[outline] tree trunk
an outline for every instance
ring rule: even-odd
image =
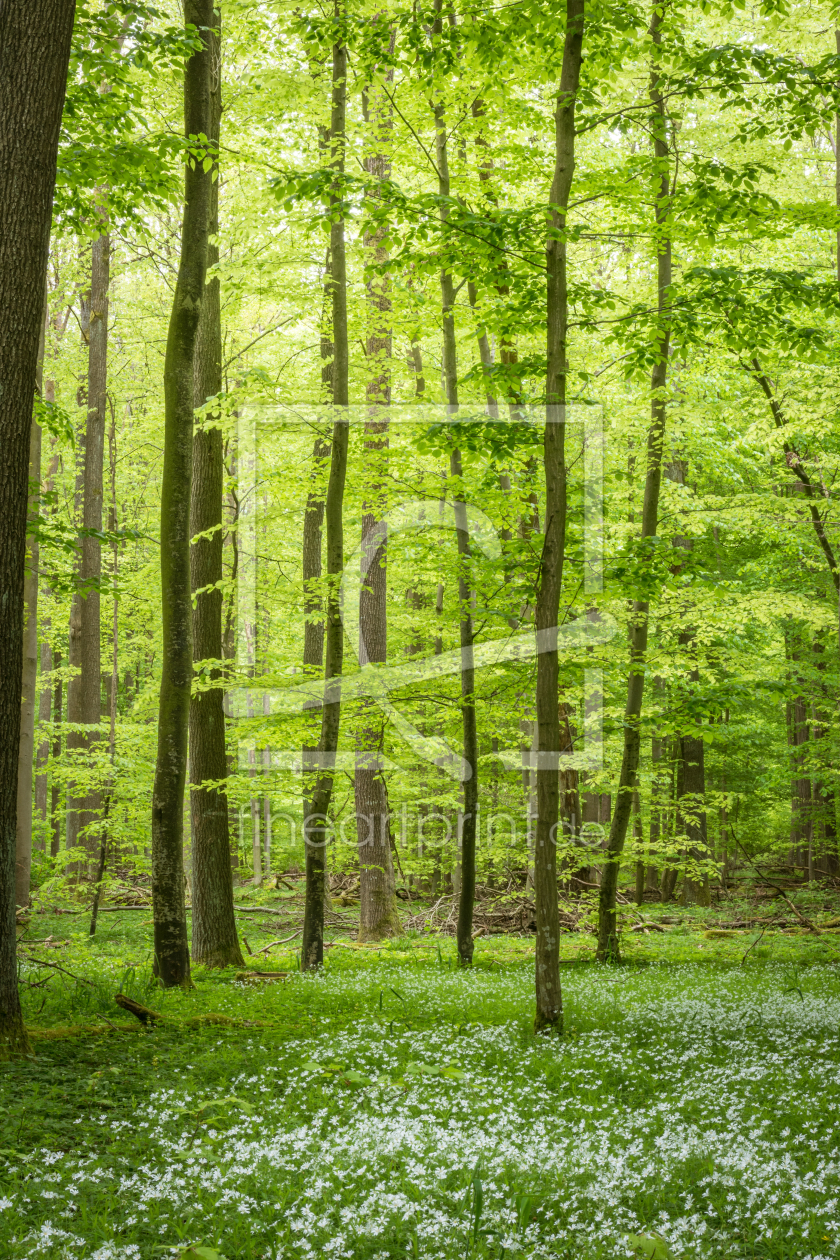
[[[0,374],[0,647],[4,664],[0,672],[0,851],[0,1058],[29,1052],[20,1006],[17,982],[15,915],[15,866],[17,819],[17,788],[23,664],[24,587],[31,424],[43,308],[58,141],[75,8],[74,0],[5,0],[0,7],[0,223]]]
[[[370,407],[365,426],[365,470],[362,478],[367,489],[362,515],[361,586],[359,605],[359,666],[387,662],[387,536],[385,479],[388,444],[388,418],[380,409],[390,407],[392,341],[389,278],[384,275],[368,281],[367,294],[370,329],[366,344],[366,357],[372,369],[366,392]],[[369,697],[360,707],[354,784],[359,854],[360,886],[360,912],[359,941],[375,940],[401,933],[397,908],[387,785],[379,762],[384,736],[384,714]],[[390,178],[391,164],[387,151],[392,135],[392,114],[379,99],[370,110],[370,92],[365,93],[365,121],[373,127],[376,147],[383,149],[364,159],[365,171],[379,181]],[[388,260],[387,233],[383,226],[365,232],[364,244],[371,261],[381,266]],[[374,209],[379,195],[374,191],[368,193]],[[388,71],[385,82],[393,81],[393,71]]]
[[[687,851],[689,859],[702,860],[708,859],[707,830],[707,818],[705,806],[705,775],[704,742],[701,736],[690,734],[682,737],[683,775],[683,788],[680,807],[687,837]],[[698,881],[687,872],[683,887],[683,904],[699,904],[705,906],[710,904],[709,880],[707,875]],[[696,670],[691,677],[696,678]]]
[[[340,579],[344,565],[343,508],[349,433],[347,410],[349,403],[349,353],[347,323],[347,294],[343,204],[345,193],[343,185],[345,137],[347,50],[343,39],[333,45],[331,133],[331,164],[335,174],[331,197],[330,251],[333,342],[333,403],[338,410],[333,423],[330,469],[324,512],[327,540],[327,590],[325,665],[325,689],[319,745],[319,765],[311,797],[306,804],[303,828],[306,856],[306,893],[301,960],[302,970],[318,969],[323,963],[323,926],[326,889],[326,845],[328,841],[328,812],[332,794],[341,715],[340,684],[329,688],[329,680],[340,676],[343,666],[343,628],[340,603]],[[335,17],[337,24],[345,19],[341,0],[336,0]]]
[[[562,1029],[562,997],[559,972],[559,935],[556,838],[559,819],[559,778],[557,758],[560,742],[558,702],[559,670],[556,642],[562,581],[567,509],[565,445],[568,309],[566,218],[575,165],[575,116],[585,23],[584,0],[567,0],[562,70],[555,114],[555,169],[549,197],[551,205],[547,246],[547,350],[546,409],[543,456],[546,494],[544,538],[536,598],[535,619],[538,646],[536,696],[538,744],[537,785],[538,808],[534,863],[536,918],[535,972],[536,1003],[535,1030]]]
[[[88,729],[81,735],[80,746],[90,753],[97,739],[101,715],[101,605],[99,587],[101,575],[101,544],[97,534],[101,533],[103,520],[104,449],[106,422],[108,296],[110,272],[110,237],[103,233],[93,244],[91,252],[91,271],[87,411],[85,433],[83,522],[86,532],[82,537],[78,618],[79,648],[79,719]],[[97,823],[101,807],[101,793],[93,789],[76,802],[79,813],[79,829],[84,838],[82,842],[89,855],[88,868],[92,876],[100,846]]]
[[[39,545],[36,534],[31,534],[28,539],[24,594],[22,698],[18,765],[15,867],[15,898],[18,906],[28,906],[30,895],[32,850],[34,737],[38,666],[38,627]],[[33,419],[30,432],[29,480],[40,488],[42,432],[39,424]],[[42,394],[44,345],[47,312],[45,301],[36,369],[36,393]],[[37,498],[30,495],[28,515],[31,519],[38,511]]]
[[[668,233],[670,170],[666,110],[660,87],[658,64],[661,35],[662,9],[654,8],[650,28],[654,52],[649,91],[652,107],[652,125],[657,191],[655,209],[655,237],[657,248],[657,291],[658,317],[655,346],[656,360],[651,373],[651,422],[647,436],[645,481],[641,526],[642,546],[656,536],[666,416],[667,367],[670,338],[669,309],[671,277],[671,242]],[[616,894],[619,868],[636,787],[640,748],[640,728],[647,652],[649,607],[646,600],[634,602],[630,630],[630,659],[622,757],[616,803],[610,830],[600,891],[597,957],[600,961],[620,961],[620,952],[616,910]]]
[[[192,839],[192,959],[209,967],[244,966],[234,915],[230,833],[227,790],[227,766],[223,686],[217,685],[206,690],[193,690],[190,701],[189,727]],[[190,547],[191,585],[195,602],[192,619],[194,664],[223,659],[222,628],[223,598],[220,587],[223,577],[223,498],[224,476],[222,431],[218,424],[196,429],[194,433],[190,533],[206,535]],[[205,286],[195,348],[194,399],[197,409],[222,393],[222,341],[219,278],[213,276]],[[221,82],[221,15],[217,8],[213,14],[214,31],[209,37],[211,86],[209,139],[218,144],[222,105]],[[218,177],[213,181],[210,199],[210,234],[215,237],[219,232]],[[198,681],[222,684],[223,672],[217,665],[201,669]],[[208,245],[207,268],[219,263],[218,243]]]
[[[164,369],[165,423],[161,513],[161,558],[163,653],[158,725],[158,743],[152,807],[152,890],[154,929],[155,971],[164,987],[191,984],[184,890],[183,835],[188,726],[192,677],[192,619],[190,573],[190,511],[193,447],[194,361],[196,337],[204,296],[212,182],[200,159],[185,168],[185,199],[179,268],[168,334]],[[184,82],[185,135],[209,135],[212,124],[211,95],[211,51],[207,34],[201,49],[193,52],[186,63]],[[213,0],[184,0],[184,20],[205,33],[213,24]]]
[[[450,452],[450,474],[454,504],[458,558],[459,616],[463,782],[463,807],[460,813],[458,831],[460,839],[460,873],[456,935],[459,964],[471,965],[474,947],[472,932],[475,891],[475,856],[478,797],[478,752],[474,686],[471,554],[466,508],[463,493],[463,472],[461,451],[454,446]],[[441,273],[444,384],[448,408],[454,413],[458,406],[457,359],[454,310],[455,291],[452,273],[445,269]],[[440,196],[447,199],[450,194],[446,121],[443,103],[439,101],[434,104],[436,152]],[[442,33],[442,0],[435,0],[434,35]],[[445,227],[450,212],[445,202],[440,209],[441,224]]]
[[[35,808],[41,830],[36,846],[40,850],[45,848],[45,838],[49,815],[49,802],[47,767],[49,756],[49,740],[42,731],[42,738],[38,746],[36,755]],[[40,692],[38,716],[38,723],[42,728],[50,721],[52,700],[51,676],[53,665],[51,644],[46,636],[50,630],[50,624],[48,620],[42,623],[42,641],[40,647],[40,674],[39,678]]]
[[[57,762],[61,755],[62,749],[61,726],[63,718],[63,689],[61,677],[58,673],[62,664],[61,651],[56,648],[53,657],[53,665],[56,676],[53,692],[52,710],[53,734],[52,753],[53,761]],[[60,798],[61,790],[54,775],[51,790],[51,825],[52,831],[50,849],[51,856],[56,857],[60,850],[61,833]]]

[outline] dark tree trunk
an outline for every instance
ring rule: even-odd
[[[567,0],[562,70],[555,114],[555,169],[549,197],[551,208],[547,246],[547,350],[546,409],[543,458],[546,493],[544,538],[536,598],[535,619],[538,646],[536,696],[537,744],[537,818],[534,861],[536,920],[535,972],[536,1005],[535,1030],[562,1029],[562,998],[559,970],[559,934],[556,839],[559,822],[559,779],[557,759],[560,743],[558,700],[559,670],[556,642],[563,569],[567,508],[565,445],[568,309],[566,219],[575,166],[575,117],[585,23],[584,0]]]
[[[471,555],[466,508],[463,496],[463,473],[461,452],[456,446],[450,453],[450,473],[455,513],[458,562],[461,710],[462,715],[463,807],[459,818],[460,856],[460,885],[456,937],[460,965],[471,965],[474,947],[472,933],[475,891],[475,854],[478,799],[478,753],[474,687]],[[445,268],[441,273],[444,379],[448,407],[454,412],[458,406],[457,358],[454,315],[455,291],[452,274]],[[444,106],[439,102],[434,105],[436,136],[436,154],[440,197],[450,197],[446,120]],[[433,31],[438,36],[442,31],[442,0],[436,0]],[[444,227],[449,217],[449,207],[443,203],[439,214]]]
[[[244,966],[234,916],[228,800],[226,789],[227,767],[223,686],[217,685],[206,690],[193,690],[190,701],[189,730],[192,836],[192,959],[209,967]],[[194,432],[190,530],[192,536],[205,535],[191,547],[191,583],[195,604],[193,612],[193,662],[223,659],[222,630],[223,597],[220,587],[223,576],[223,498],[224,476],[222,431],[217,422],[213,427],[200,427]],[[206,283],[196,342],[194,372],[195,404],[198,409],[222,393],[222,341],[219,279],[215,276]],[[221,15],[217,8],[213,15],[214,32],[209,36],[211,68],[211,107],[210,140],[218,144],[221,118]],[[215,237],[219,232],[218,179],[213,181],[210,202],[210,234]],[[223,672],[218,665],[204,669],[195,682],[222,684]],[[207,268],[218,264],[218,244],[208,245]],[[204,788],[199,785],[210,782],[219,786]]]
[[[687,854],[690,859],[705,861],[708,857],[707,832],[707,818],[705,806],[705,774],[704,741],[699,734],[689,734],[682,737],[683,778],[680,808],[687,839]],[[683,887],[683,904],[697,903],[706,906],[710,905],[709,881],[707,875],[697,881],[687,870]]]
[[[192,672],[192,620],[190,570],[190,508],[193,450],[194,366],[196,336],[204,297],[212,181],[199,159],[185,168],[185,199],[179,268],[168,334],[164,372],[165,424],[161,514],[161,558],[163,653],[158,725],[158,745],[152,807],[152,890],[154,929],[155,970],[164,987],[190,985],[190,967],[185,904],[183,849],[184,797]],[[184,84],[185,135],[209,135],[212,123],[211,94],[211,54],[207,30],[213,26],[213,0],[184,0],[184,21],[205,32],[203,48],[193,52],[186,64]]]
[[[104,447],[106,423],[108,297],[110,273],[110,237],[103,233],[93,244],[91,251],[91,275],[88,347],[87,408],[84,449],[83,524],[86,530],[101,533],[103,518]],[[101,542],[95,534],[86,532],[81,540],[80,587],[78,609],[79,664],[78,694],[79,720],[88,729],[79,735],[79,746],[89,752],[96,741],[101,717],[101,604],[99,586],[101,575]],[[78,833],[88,854],[88,873],[93,876],[100,847],[97,823],[101,806],[100,792],[94,790],[73,802],[78,815]]]
[[[38,849],[44,848],[44,838],[49,816],[49,800],[47,767],[49,755],[49,739],[43,734],[36,753],[35,808],[40,823],[41,831],[38,841]],[[50,624],[48,619],[42,626],[43,637],[40,648],[40,689],[38,721],[42,729],[50,721],[52,700],[51,675],[53,666],[51,645],[47,636],[50,631]]]
[[[671,243],[668,231],[670,176],[666,110],[660,87],[658,52],[661,41],[661,9],[654,8],[650,29],[654,47],[654,57],[649,92],[652,105],[653,144],[659,182],[659,194],[655,207],[658,319],[655,348],[656,361],[651,374],[651,423],[647,435],[645,483],[641,527],[642,546],[656,536],[666,416],[665,394],[670,337],[669,311],[671,276]],[[632,808],[633,793],[636,789],[641,737],[640,730],[648,636],[649,603],[636,600],[634,604],[630,628],[630,664],[624,726],[624,740],[616,803],[610,830],[600,892],[597,958],[601,961],[619,961],[620,954],[616,907],[618,873]]]
[[[340,684],[330,689],[328,681],[341,675],[343,664],[343,630],[339,593],[344,564],[343,505],[349,434],[347,410],[349,403],[349,354],[347,324],[347,293],[343,199],[347,58],[345,42],[337,42],[333,47],[332,107],[331,120],[332,166],[336,176],[331,195],[332,222],[330,230],[333,351],[333,403],[338,410],[333,423],[330,471],[325,504],[328,591],[327,595],[325,661],[325,690],[319,745],[319,766],[310,800],[306,803],[303,829],[306,854],[306,895],[301,960],[302,970],[318,969],[323,961],[323,929],[326,888],[326,845],[328,841],[328,814],[332,793],[341,714]],[[339,24],[345,16],[340,0],[336,0],[335,17]]]
[[[16,850],[15,868],[17,906],[28,906],[30,897],[33,818],[33,784],[34,736],[38,665],[38,635],[39,547],[38,536],[33,531],[28,538],[24,592],[24,631],[21,720],[18,765]],[[40,488],[42,431],[39,424],[33,419],[30,431],[29,480]],[[46,311],[42,320],[36,374],[36,393],[42,393],[44,344]],[[31,520],[37,513],[38,507],[35,496],[30,495],[28,516]]]
[[[52,755],[55,762],[60,758],[62,750],[61,725],[63,718],[63,690],[61,677],[58,673],[62,664],[61,652],[57,648],[52,659],[56,676],[53,692],[53,732]],[[60,789],[54,775],[51,790],[51,839],[50,850],[51,856],[56,857],[60,850],[61,834]]]
[[[59,132],[75,10],[74,0],[5,0],[0,7],[0,321],[0,651],[3,663],[0,672],[0,907],[0,1058],[29,1052],[21,1013],[17,983],[15,915],[15,855],[17,820],[17,788],[23,657],[24,564],[26,547],[30,433],[46,275]]]
[[[365,427],[365,497],[362,520],[361,574],[362,578],[359,605],[359,666],[387,661],[387,524],[384,518],[386,488],[385,479],[388,444],[387,412],[381,416],[376,412],[391,405],[390,362],[392,353],[391,304],[388,275],[369,280],[367,290],[370,329],[365,349],[372,373],[366,389],[370,408]],[[379,761],[384,737],[384,716],[370,698],[361,704],[357,732],[354,786],[359,851],[360,905],[359,940],[375,940],[401,933],[401,926],[397,909],[387,786]],[[392,129],[390,111],[378,102],[371,113],[366,93],[366,121],[374,127],[377,147],[387,148]],[[389,259],[385,229],[381,226],[365,233],[365,246],[372,261],[381,266]],[[379,180],[390,178],[391,163],[386,152],[378,152],[364,160],[366,172]]]

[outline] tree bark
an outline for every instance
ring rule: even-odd
[[[28,907],[30,895],[32,851],[34,732],[35,727],[38,665],[38,633],[39,545],[37,537],[33,532],[28,538],[26,568],[24,580],[24,607],[22,697],[18,766],[15,868],[16,905]],[[30,432],[29,482],[39,488],[29,497],[28,516],[30,520],[38,513],[37,496],[40,490],[42,433],[40,425],[33,419]],[[36,369],[36,394],[42,394],[46,311],[46,302],[42,320]]]
[[[97,740],[101,715],[101,604],[99,587],[101,576],[101,543],[96,533],[101,533],[103,520],[104,447],[106,423],[108,297],[110,274],[110,236],[102,233],[92,245],[88,357],[87,408],[84,449],[83,533],[79,576],[78,627],[79,667],[78,692],[79,720],[87,729],[79,735],[78,746],[90,754]],[[101,793],[95,788],[73,802],[78,815],[78,833],[88,854],[88,875],[93,875],[101,842],[96,828],[101,806]]]
[[[41,328],[59,133],[75,8],[74,0],[5,0],[0,7],[0,245],[0,650],[4,662],[0,673],[0,907],[0,1058],[29,1052],[28,1041],[21,1014],[17,982],[15,915],[15,861],[17,818],[17,788],[23,660],[24,588],[31,422]]]
[[[461,450],[456,446],[451,449],[449,472],[451,481],[456,528],[458,568],[461,711],[462,718],[463,806],[459,816],[460,862],[459,900],[456,939],[460,966],[471,965],[474,948],[472,933],[475,893],[475,857],[478,798],[478,754],[473,653],[474,635],[472,613],[473,595],[471,553],[466,507],[463,495],[463,471]],[[448,408],[454,413],[458,407],[457,355],[454,312],[455,290],[452,274],[445,266],[441,272],[444,383]],[[445,107],[439,99],[434,105],[437,162],[440,197],[447,198],[451,195],[449,171]],[[442,0],[435,0],[434,35],[442,34]],[[439,217],[444,228],[449,217],[449,206],[443,202]]]
[[[387,662],[387,523],[385,517],[385,478],[388,444],[388,409],[391,401],[391,370],[392,340],[389,283],[387,275],[368,281],[367,294],[370,328],[365,351],[371,370],[366,392],[370,410],[365,425],[365,461],[364,484],[368,488],[363,506],[359,616],[359,667]],[[354,785],[360,872],[360,910],[359,941],[376,940],[400,934],[401,926],[397,906],[387,785],[379,762],[384,736],[384,715],[369,698],[361,704],[357,731]],[[386,150],[392,129],[391,112],[378,101],[371,113],[366,93],[365,110],[367,124],[373,123],[377,147]],[[365,233],[364,244],[371,260],[380,266],[388,260],[387,230],[381,226]],[[379,181],[390,177],[391,165],[388,153],[382,150],[364,159],[365,171]],[[373,203],[379,198],[374,190],[368,194]]]
[[[192,677],[192,619],[190,573],[190,510],[193,448],[194,356],[200,313],[204,297],[212,181],[199,158],[187,163],[180,261],[168,334],[164,369],[165,423],[161,513],[161,560],[163,655],[159,705],[157,758],[152,803],[152,890],[154,931],[155,971],[164,987],[191,984],[184,890],[183,835],[188,726]],[[203,32],[203,47],[193,52],[185,65],[184,110],[186,136],[209,135],[212,126],[209,28],[213,26],[213,0],[184,0],[184,20]]]
[[[566,219],[575,166],[575,116],[585,24],[584,0],[567,0],[562,70],[555,114],[555,169],[551,187],[546,254],[547,284],[547,351],[546,408],[543,457],[546,493],[544,537],[535,606],[535,621],[538,643],[536,697],[537,743],[537,819],[534,860],[536,923],[535,972],[536,1005],[535,1030],[562,1029],[562,997],[559,972],[559,929],[557,887],[557,830],[559,823],[559,762],[560,734],[558,705],[559,671],[556,643],[563,570],[567,507],[565,452],[565,424],[568,313]]]
[[[658,315],[655,350],[657,358],[651,373],[651,422],[647,437],[645,482],[641,526],[641,546],[656,536],[666,418],[666,400],[665,396],[670,338],[669,308],[672,271],[671,244],[669,232],[670,196],[670,169],[665,104],[661,90],[658,64],[661,35],[662,9],[654,8],[649,30],[653,41],[653,56],[649,92],[652,105],[652,125],[656,180],[655,235],[657,250],[657,293]],[[628,691],[625,712],[623,748],[616,803],[609,834],[600,891],[597,957],[600,961],[621,961],[616,909],[616,895],[619,867],[632,808],[633,793],[636,789],[641,737],[640,730],[647,653],[649,602],[636,600],[634,604],[629,632],[630,652]]]
[[[55,763],[60,758],[62,750],[61,728],[63,717],[63,689],[61,677],[59,673],[62,664],[61,651],[56,648],[53,657],[53,666],[56,676],[53,691],[53,732],[52,755]],[[61,834],[61,819],[59,807],[61,791],[54,775],[51,790],[51,837],[50,852],[53,857],[57,856],[60,850]]]
[[[41,833],[36,846],[41,849],[45,848],[44,838],[49,817],[47,768],[49,755],[49,740],[44,734],[36,751],[35,807],[36,813],[40,821]],[[40,647],[40,674],[39,678],[40,692],[38,716],[38,724],[42,727],[50,721],[52,700],[51,675],[53,666],[51,645],[47,635],[50,630],[50,623],[47,619],[41,626],[42,639]]]
[[[228,806],[223,671],[217,663],[201,669],[198,681],[218,684],[205,690],[193,690],[190,700],[189,732],[192,838],[192,960],[213,968],[244,965],[234,918],[230,831]],[[223,498],[224,476],[222,432],[216,415],[194,432],[190,530],[193,537],[205,535],[192,545],[190,554],[194,666],[204,661],[222,661]],[[194,370],[194,401],[197,409],[222,393],[222,340],[219,278],[215,275],[206,283],[196,339]],[[209,138],[218,145],[222,110],[221,71],[221,13],[213,10],[213,32],[208,36],[211,80]],[[209,231],[214,238],[219,232],[218,164],[214,162]],[[219,262],[218,243],[210,243],[207,256],[208,269]]]
[[[340,684],[330,687],[329,681],[340,676],[343,665],[343,628],[340,603],[340,579],[344,566],[343,505],[349,433],[347,410],[349,403],[349,353],[347,323],[347,291],[344,222],[344,185],[347,49],[341,38],[333,45],[331,131],[331,163],[335,176],[331,194],[331,220],[330,232],[333,345],[333,404],[338,409],[333,422],[330,469],[325,505],[328,589],[327,594],[325,660],[325,690],[319,745],[319,765],[311,797],[306,804],[303,828],[306,856],[306,891],[301,960],[302,970],[318,969],[323,963],[323,926],[326,891],[326,846],[341,714]],[[336,0],[334,12],[337,24],[345,19],[341,0]]]

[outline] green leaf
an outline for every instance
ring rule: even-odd
[[[662,1239],[655,1236],[647,1236],[627,1235],[626,1240],[634,1254],[639,1257],[644,1257],[644,1260],[677,1260],[673,1253]]]
[[[222,1254],[215,1250],[204,1246],[191,1246],[181,1252],[180,1260],[225,1260]]]
[[[403,1073],[404,1077],[415,1076],[438,1076],[442,1074],[442,1069],[436,1066],[418,1062],[412,1062],[407,1065]]]
[[[374,1084],[372,1079],[355,1070],[351,1070],[343,1073],[341,1078],[353,1084],[368,1085]]]

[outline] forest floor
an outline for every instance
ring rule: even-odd
[[[156,990],[150,978],[151,916],[141,909],[104,913],[91,940],[87,915],[34,913],[19,942],[25,1006],[36,1055],[29,1061],[0,1065],[0,1256],[14,1260],[148,1260],[163,1256],[234,1260],[534,1258],[688,1260],[834,1260],[840,1253],[840,945],[829,894],[794,894],[795,907],[733,899],[706,911],[651,904],[624,907],[626,966],[594,966],[594,938],[586,930],[561,934],[565,1035],[533,1037],[533,936],[480,936],[472,971],[458,970],[452,937],[420,930],[380,946],[354,946],[355,907],[334,905],[327,922],[335,941],[317,978],[298,974],[294,939],[258,955],[257,950],[293,932],[300,900],[295,888],[259,894],[240,888],[237,901],[266,907],[238,915],[252,952],[244,972],[195,970],[191,992]],[[114,1004],[118,990],[161,1014],[149,1031]],[[256,980],[257,970],[287,972],[286,978]]]

